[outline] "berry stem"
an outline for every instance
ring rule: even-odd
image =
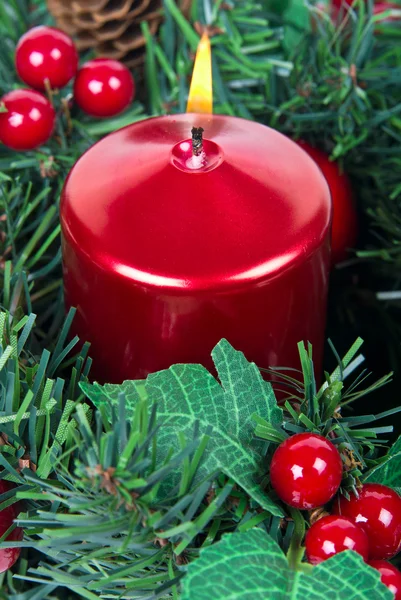
[[[55,93],[52,88],[52,87],[48,78],[47,77],[44,81],[44,86],[46,94],[50,103],[53,105],[54,93]]]
[[[309,522],[311,526],[319,520],[324,517],[328,516],[329,514],[323,507],[319,507],[317,508],[309,511]]]
[[[71,97],[65,97],[61,99],[62,111],[63,112],[66,120],[67,126],[67,136],[71,135],[73,128],[73,126],[69,104]]]
[[[300,562],[298,565],[298,571],[302,572],[306,574],[311,574],[311,571],[312,573],[314,567],[313,565],[306,562]]]
[[[300,511],[291,507],[288,507],[292,518],[294,522],[294,531],[287,554],[287,558],[290,568],[295,571],[299,570],[304,556],[305,548],[301,545],[305,534],[305,521]]]
[[[289,549],[287,553],[287,558],[289,566],[291,570],[296,571],[300,570],[300,568],[305,552],[305,548],[298,543],[296,543],[293,538],[291,542]]]

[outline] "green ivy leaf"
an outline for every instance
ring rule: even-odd
[[[261,507],[277,516],[282,516],[282,511],[261,488],[258,481],[264,474],[261,470],[263,443],[253,440],[254,425],[251,416],[256,412],[262,415],[274,425],[280,425],[283,420],[283,412],[277,405],[271,385],[263,380],[256,365],[247,361],[242,352],[236,351],[225,339],[215,347],[212,354],[221,384],[201,365],[179,364],[149,376],[145,382],[127,381],[120,385],[105,384],[105,386],[84,384],[82,389],[95,405],[117,405],[119,394],[124,393],[126,398],[126,411],[129,418],[141,396],[146,393],[151,401],[157,402],[158,418],[163,425],[158,435],[158,449],[161,457],[166,456],[168,452],[177,442],[178,432],[190,437],[197,422],[200,434],[212,433],[197,472],[198,479],[202,479],[217,471],[222,471],[231,478],[253,498]]]
[[[182,600],[243,600],[322,600],[336,600],[340,598],[350,600],[391,600],[393,593],[381,583],[379,572],[368,566],[359,555],[351,551],[341,553],[313,568],[310,574],[290,570],[287,560],[280,548],[262,529],[254,529],[244,533],[228,534],[219,542],[201,551],[200,557],[189,565],[183,584]]]
[[[272,425],[281,426],[283,422],[283,411],[277,404],[271,384],[264,381],[255,363],[248,362],[243,353],[235,350],[224,338],[212,351],[212,356],[221,383],[225,393],[225,406],[227,414],[228,426],[239,440],[247,444],[253,439],[254,425],[252,418],[255,409],[259,409],[262,417]],[[230,412],[234,409],[236,412],[235,416]]]
[[[371,470],[365,480],[367,482],[379,483],[397,489],[398,493],[401,493],[401,435],[390,449],[386,457],[386,460]]]
[[[290,5],[292,0],[265,0],[263,4],[263,5],[267,10],[278,14],[281,15],[287,10]]]
[[[401,436],[400,436],[389,450],[388,454],[391,456],[401,453]]]
[[[310,13],[305,0],[293,0],[284,14],[284,20],[285,24],[284,31],[284,36],[283,43],[290,56],[300,44],[311,29],[311,20]]]

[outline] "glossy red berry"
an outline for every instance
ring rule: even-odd
[[[8,111],[0,113],[0,141],[5,145],[16,150],[28,150],[33,149],[45,143],[51,137],[55,123],[55,112],[50,102],[40,93],[33,90],[22,89],[12,91],[5,95],[0,101]]]
[[[401,9],[401,5],[394,2],[379,1],[375,1],[373,8],[373,14],[377,15],[385,11],[393,9],[400,11]],[[332,4],[335,8],[340,9],[343,5],[343,7],[352,6],[357,0],[332,0]],[[390,17],[389,16],[388,20],[399,20],[400,17],[398,15],[394,15]]]
[[[17,502],[0,511],[0,535],[2,535],[8,528],[11,522],[17,517],[21,510],[21,502]],[[11,483],[6,480],[0,480],[0,495],[1,495],[15,488],[15,484]],[[7,524],[5,528],[3,524]]]
[[[380,15],[392,9],[393,13],[388,16],[383,16],[379,21],[378,19],[378,24],[388,23],[394,21],[401,21],[401,5],[391,2],[377,2],[373,8],[374,15]]]
[[[121,63],[115,60],[98,58],[85,63],[79,71],[75,81],[74,90],[74,96],[76,101],[80,108],[90,115],[98,117],[110,117],[118,114],[127,108],[133,100],[135,91],[135,85],[131,72]]]
[[[336,515],[330,515],[322,518],[312,525],[308,531],[305,540],[306,555],[309,562],[315,565],[340,552],[347,550],[352,550],[360,554],[367,561],[369,553],[369,543],[366,533],[350,519]]]
[[[4,548],[0,550],[0,573],[4,572],[11,568],[19,558],[21,552],[21,548]],[[22,541],[23,537],[23,529],[16,527],[7,538],[7,541],[15,542]]]
[[[394,595],[394,600],[401,600],[401,573],[395,566],[388,562],[383,560],[374,560],[369,562],[369,564],[380,572],[381,576],[381,580],[383,584],[387,586]]]
[[[331,499],[339,488],[342,477],[342,460],[337,448],[327,439],[319,435],[311,433],[300,433],[288,438],[278,447],[273,456],[271,464],[270,475],[271,483],[280,498],[289,505],[302,510],[315,508],[323,505]]]
[[[329,160],[329,156],[320,150],[311,146],[302,140],[297,143],[307,152],[320,168],[327,181],[331,195],[333,207],[333,214],[331,238],[331,248],[332,264],[334,265],[347,258],[349,249],[354,247],[356,242],[358,230],[358,220],[354,202],[353,193],[351,183],[346,173],[340,171],[338,163]]]
[[[344,7],[351,6],[356,3],[356,0],[332,0],[332,5],[337,8],[341,8],[342,6]]]
[[[21,509],[20,503],[16,503],[0,511],[0,537],[4,534],[12,524],[17,517]],[[3,573],[13,566],[19,557],[21,551],[20,548],[5,548],[0,550],[0,573]],[[21,541],[23,538],[23,530],[17,526],[6,539],[9,541]],[[8,491],[14,487],[15,485],[4,480],[0,480],[0,495]]]
[[[333,512],[349,517],[357,524],[364,529],[368,536],[370,548],[369,559],[386,559],[395,556],[401,549],[401,498],[395,491],[386,486],[373,483],[366,483],[359,492],[359,497],[352,495],[348,501],[345,497],[341,497],[334,502]]]
[[[16,52],[16,68],[19,76],[24,82],[34,88],[41,90],[45,90],[45,81],[47,78],[52,89],[63,88],[75,76],[78,66],[78,55],[72,39],[63,32],[55,28],[47,26],[39,26],[30,30],[22,36],[17,45]]]

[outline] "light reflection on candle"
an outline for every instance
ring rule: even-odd
[[[198,155],[192,155],[186,162],[186,166],[188,169],[192,169],[194,170],[202,168],[206,163],[206,156],[204,151],[203,151]]]

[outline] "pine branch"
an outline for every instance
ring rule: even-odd
[[[16,578],[31,582],[56,586],[56,590],[71,590],[80,598],[98,598],[165,597],[177,585],[183,574],[182,566],[191,558],[197,557],[199,544],[207,540],[209,522],[219,514],[232,489],[230,482],[223,482],[221,487],[212,473],[198,485],[191,484],[200,457],[198,447],[205,447],[196,426],[191,441],[181,440],[182,448],[173,449],[165,458],[162,465],[156,466],[157,440],[162,433],[163,424],[156,421],[156,410],[149,408],[146,398],[138,405],[133,419],[128,421],[125,416],[125,396],[121,393],[119,410],[113,411],[111,421],[99,410],[93,416],[94,431],[82,405],[78,406],[76,416],[77,428],[74,432],[73,469],[66,468],[63,456],[55,465],[57,479],[40,479],[37,473],[27,470],[22,474],[29,489],[17,492],[17,496],[31,505],[31,516],[20,516],[18,522],[25,530],[25,546],[32,545],[42,556],[41,565]],[[172,473],[180,473],[179,481],[168,494],[160,493],[161,488],[167,489]],[[185,553],[176,554],[181,540],[187,540]],[[208,495],[213,488],[213,496]]]
[[[56,462],[68,469],[71,451],[75,447],[74,432],[77,423],[73,417],[76,405],[84,399],[78,387],[78,381],[86,381],[91,361],[87,358],[88,346],[84,345],[77,355],[71,368],[69,385],[56,375],[65,356],[65,342],[71,320],[67,319],[66,325],[61,331],[59,341],[53,354],[44,349],[38,355],[38,341],[35,328],[35,314],[19,317],[3,310],[0,314],[0,460],[1,468],[0,477],[15,482],[18,486],[16,490],[0,495],[0,510],[16,502],[15,491],[29,490],[31,486],[23,474],[27,472],[46,479],[54,473]],[[0,574],[0,586],[5,595],[7,589],[14,594],[21,588],[12,582],[12,572]],[[24,573],[27,565],[25,558],[21,558],[18,564],[20,573]],[[81,410],[88,411],[88,406],[83,403]],[[28,511],[34,509],[29,502],[26,506]]]

